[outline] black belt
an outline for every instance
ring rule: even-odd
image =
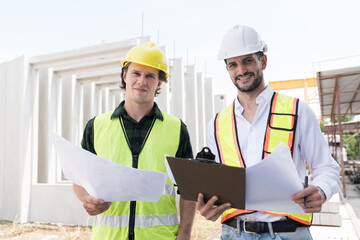
[[[246,220],[242,221],[240,221],[240,229],[248,233],[264,233],[269,232],[268,223],[266,222],[261,222]],[[301,224],[293,221],[287,220],[284,221],[280,221],[272,222],[273,233],[274,232],[295,232],[297,227],[301,226],[305,226]],[[237,229],[237,219],[233,219],[229,221],[224,223],[225,224],[236,229]]]

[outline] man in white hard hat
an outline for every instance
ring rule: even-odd
[[[328,147],[319,127],[316,117],[308,105],[296,98],[283,95],[273,91],[270,87],[265,85],[263,73],[267,65],[267,46],[254,29],[250,27],[237,25],[232,28],[224,35],[219,53],[218,58],[225,61],[226,68],[233,83],[237,89],[237,98],[226,108],[217,114],[208,127],[208,146],[216,156],[216,161],[225,164],[238,167],[249,167],[258,163],[266,158],[281,142],[288,146],[300,179],[305,179],[307,161],[312,178],[311,184],[303,190],[293,195],[291,199],[302,207],[306,215],[299,215],[261,211],[261,209],[248,209],[244,210],[231,208],[231,203],[226,203],[216,206],[217,196],[213,196],[205,204],[203,194],[200,193],[198,197],[197,208],[206,219],[214,221],[222,215],[222,239],[266,239],[312,239],[309,229],[312,221],[312,213],[321,211],[323,203],[338,191],[339,179],[339,166],[331,156]],[[257,191],[263,191],[260,185]],[[234,191],[236,191],[236,183],[234,183]]]
[[[179,119],[161,111],[154,101],[154,97],[159,94],[160,86],[167,81],[168,73],[167,60],[162,51],[151,42],[147,42],[133,47],[122,62],[121,83],[121,88],[125,89],[125,100],[113,111],[96,116],[88,122],[84,132],[82,143],[83,148],[116,163],[140,169],[162,172],[166,173],[164,154],[184,158],[192,158],[193,156],[190,140],[186,125]],[[158,202],[128,201],[105,202],[92,196],[81,186],[74,184],[73,188],[89,215],[96,216],[92,231],[91,239],[101,240],[122,239],[137,240],[150,239],[183,239],[190,240],[191,234],[191,229],[195,211],[195,203],[180,199],[180,225],[178,219],[174,187],[169,178],[167,178],[165,188]]]

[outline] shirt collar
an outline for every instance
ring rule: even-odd
[[[111,120],[113,118],[116,118],[120,116],[129,116],[124,107],[125,101],[125,100],[121,102],[117,108],[116,108],[111,116]],[[154,104],[154,105],[151,111],[147,116],[154,116],[158,119],[162,121],[163,121],[163,116],[161,112],[161,111],[155,101]]]
[[[262,92],[258,95],[256,99],[256,103],[258,104],[263,101],[268,104],[270,104],[274,91],[270,86],[266,86]],[[235,103],[235,109],[241,113],[244,111],[243,107],[240,103],[237,97],[236,96]]]
[[[266,86],[264,90],[260,93],[256,99],[256,103],[258,104],[262,101],[264,101],[269,104],[270,104],[274,91],[270,86]]]

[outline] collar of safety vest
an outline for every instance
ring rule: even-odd
[[[111,116],[111,120],[113,118],[116,118],[120,116],[128,115],[124,107],[125,101],[125,100],[121,102],[117,108],[116,108]],[[163,116],[157,104],[154,101],[154,105],[151,112],[146,116],[150,116],[153,115],[158,119],[162,121],[163,121]]]

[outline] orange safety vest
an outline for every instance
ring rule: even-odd
[[[289,147],[292,156],[293,154],[293,149],[298,112],[298,107],[299,99],[280,94],[275,92],[272,97],[267,126],[265,133],[264,142],[263,153],[262,157],[263,159],[270,154],[278,145],[280,141]],[[215,141],[217,145],[217,149],[219,154],[220,162],[227,165],[244,168],[246,166],[242,156],[236,128],[235,109],[235,105],[234,102],[216,115],[214,123],[215,125]],[[305,225],[310,227],[312,220],[312,214],[302,215],[270,212],[264,211],[257,211],[279,216],[285,216]],[[222,223],[240,215],[254,213],[254,210],[244,210],[232,208],[224,212],[221,221]]]

